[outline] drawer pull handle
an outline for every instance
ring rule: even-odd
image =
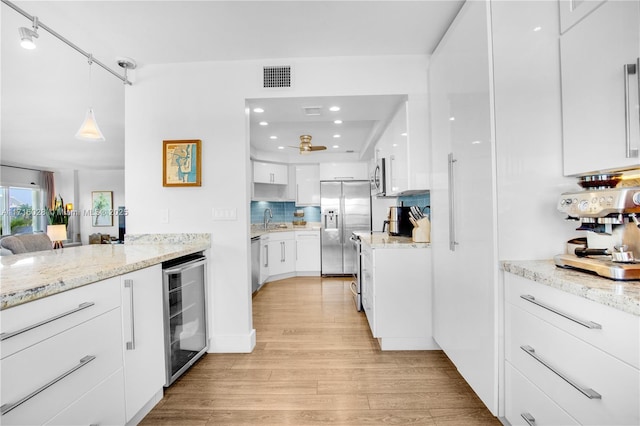
[[[586,320],[582,320],[573,316],[558,310],[550,306],[536,300],[534,296],[530,295],[521,295],[520,297],[525,300],[541,307],[579,324],[587,328],[592,329],[602,329],[602,326],[600,324],[590,321]]]
[[[535,419],[530,413],[526,412],[525,413],[521,413],[521,416],[529,426],[535,426]]]
[[[130,289],[130,330],[131,340],[126,342],[126,350],[135,350],[135,342],[134,309],[134,283],[132,279],[124,279],[124,287]]]
[[[0,333],[0,341],[4,341],[4,340],[34,329],[38,327],[57,320],[68,315],[72,314],[95,305],[95,302],[83,302],[78,307],[44,320],[15,331],[6,333]]]
[[[0,415],[4,415],[21,405],[45,390],[66,377],[84,366],[95,359],[96,357],[91,355],[87,355],[81,359],[79,363],[70,369],[54,379],[18,401],[14,403],[9,403],[5,404],[0,407]]]
[[[576,389],[584,395],[590,399],[602,399],[601,395],[594,390],[589,388],[584,388],[580,386],[574,382],[566,376],[557,370],[545,361],[539,356],[535,353],[535,349],[527,345],[523,345],[525,346],[520,346],[520,348],[554,373]]]

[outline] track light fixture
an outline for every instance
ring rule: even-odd
[[[38,38],[39,34],[37,33],[38,25],[38,19],[35,15],[33,18],[33,30],[25,27],[20,27],[18,30],[20,35],[21,41],[21,45],[23,48],[31,50],[37,48],[33,40],[34,38]]]

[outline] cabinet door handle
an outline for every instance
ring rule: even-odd
[[[631,146],[631,112],[630,99],[629,76],[638,74],[636,64],[623,64],[624,77],[624,81],[625,123],[625,142],[626,158],[633,158],[638,157],[638,149],[633,149]],[[639,85],[640,83],[640,76],[639,78]],[[639,90],[639,96],[640,94],[640,88]]]
[[[124,279],[124,287],[130,289],[130,320],[131,340],[126,343],[126,350],[135,350],[135,343],[134,310],[134,287],[132,279]]]
[[[95,302],[82,302],[78,307],[54,316],[34,324],[30,325],[18,330],[12,332],[0,333],[0,341],[10,338],[25,332],[29,331],[38,327],[57,320],[68,315],[75,313],[95,305]]]
[[[268,267],[269,266],[268,263],[268,245],[265,245],[265,260],[264,267]]]
[[[530,413],[526,412],[522,413],[521,412],[521,416],[524,420],[529,426],[535,426],[535,419]]]
[[[91,355],[87,355],[81,359],[78,364],[73,367],[31,393],[17,401],[13,403],[9,403],[5,404],[0,407],[0,414],[4,415],[21,405],[45,390],[66,377],[84,366],[96,358],[96,357]]]
[[[535,353],[535,349],[528,345],[524,345],[519,347],[520,348],[547,368],[581,393],[590,399],[601,399],[602,397],[599,393],[592,389],[582,387],[552,366]]]
[[[548,310],[554,313],[579,324],[587,328],[592,329],[602,329],[602,326],[600,324],[590,321],[586,320],[582,320],[573,316],[569,314],[556,309],[544,303],[537,301],[534,296],[530,295],[521,295],[520,297],[525,300],[536,305]]]
[[[448,153],[448,163],[449,203],[449,247],[450,251],[455,251],[455,247],[459,244],[456,241],[455,216],[455,209],[454,168],[454,164],[457,160],[453,158],[453,153]]]

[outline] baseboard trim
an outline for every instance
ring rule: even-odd
[[[164,388],[159,389],[149,401],[133,416],[129,422],[127,422],[127,426],[138,425],[149,412],[162,400],[163,396]]]
[[[256,344],[256,332],[253,328],[247,335],[224,335],[212,336],[210,339],[208,353],[248,353],[252,352]]]

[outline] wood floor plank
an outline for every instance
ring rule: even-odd
[[[257,342],[252,354],[207,354],[169,388],[165,390],[164,398],[142,421],[142,425],[216,426],[221,425],[346,425],[429,425],[434,426],[499,425],[498,419],[494,418],[442,351],[381,351],[378,342],[371,334],[365,315],[355,310],[347,278],[300,277],[267,283],[253,298],[253,316]]]

